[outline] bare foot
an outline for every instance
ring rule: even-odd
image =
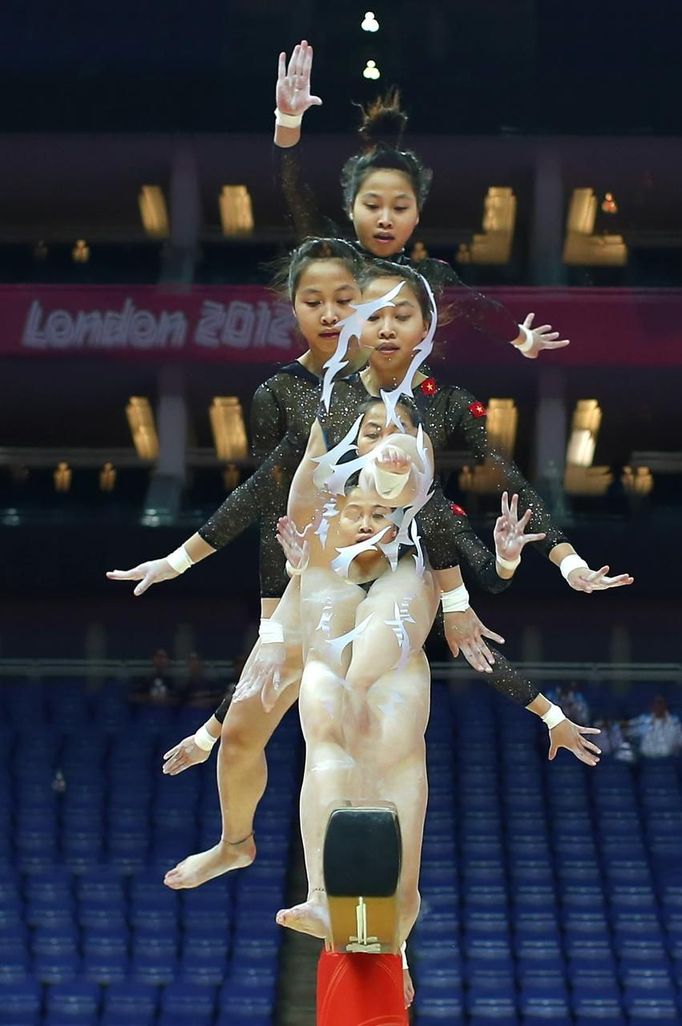
[[[403,972],[404,997],[405,1007],[409,1008],[413,1002],[415,990],[410,974],[409,969],[405,968]]]
[[[180,889],[193,888],[229,871],[246,867],[254,861],[256,854],[256,848],[253,836],[237,845],[231,845],[221,842],[206,851],[191,855],[167,872],[164,878],[164,884],[172,889]]]
[[[325,901],[315,901],[309,900],[304,903],[279,911],[276,916],[276,922],[280,925],[324,940],[329,934],[330,929],[328,908]]]

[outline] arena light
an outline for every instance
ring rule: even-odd
[[[219,200],[220,213],[223,232],[226,236],[247,233],[253,231],[254,225],[251,196],[246,185],[226,185],[222,187]]]
[[[623,473],[621,477],[621,482],[626,492],[636,496],[645,496],[650,494],[653,488],[654,481],[650,468],[643,466],[633,467],[628,465],[623,467]]]
[[[226,466],[223,472],[223,481],[226,492],[232,492],[240,482],[240,471],[233,463]]]
[[[117,473],[112,463],[107,461],[103,466],[100,472],[99,477],[100,490],[104,492],[112,492],[115,488]]]
[[[372,80],[378,80],[380,77],[380,72],[374,60],[371,59],[366,62],[366,65],[363,71],[363,77]]]
[[[133,396],[129,400],[126,410],[126,414],[134,445],[138,456],[145,460],[154,460],[158,458],[159,452],[159,443],[153,413],[147,397]]]
[[[461,244],[457,259],[461,263],[472,263],[482,265],[504,265],[510,260],[513,243],[517,205],[517,201],[512,188],[503,186],[490,186],[485,196],[482,223],[482,233],[475,234],[469,244]]]
[[[67,462],[63,461],[58,464],[53,474],[54,485],[56,491],[64,493],[68,492],[70,488],[72,480],[72,471]]]
[[[567,448],[564,487],[567,494],[578,496],[603,496],[614,480],[609,466],[594,466],[593,462],[602,415],[597,399],[582,399],[577,402],[572,418],[571,431]]]
[[[87,243],[84,239],[77,239],[72,250],[72,258],[75,263],[87,263],[90,258],[90,249]]]
[[[518,412],[513,399],[509,398],[491,398],[487,405],[486,430],[489,438],[494,448],[508,457],[512,456],[515,445],[518,420]]]
[[[583,399],[578,401],[573,414],[571,432],[567,448],[566,461],[571,466],[587,467],[592,466],[602,414],[597,399]]]
[[[138,195],[138,201],[141,219],[146,233],[152,237],[159,238],[166,238],[169,234],[169,220],[167,207],[164,195],[160,185],[143,185]]]
[[[244,458],[248,455],[248,444],[245,423],[240,401],[237,397],[229,396],[217,396],[213,399],[209,412],[210,420],[216,453],[219,459],[227,461]]]
[[[568,211],[563,254],[563,262],[568,265],[597,266],[623,266],[627,263],[628,249],[621,234],[594,233],[597,211],[597,198],[592,188],[578,188],[573,190]],[[608,208],[607,213],[614,213],[618,210],[612,195],[608,193],[605,198]]]
[[[379,31],[379,23],[373,11],[366,11],[361,26],[362,30],[368,32],[373,33]]]

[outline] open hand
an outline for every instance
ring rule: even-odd
[[[282,684],[282,673],[286,658],[286,645],[282,642],[265,642],[261,641],[258,652],[243,673],[235,689],[232,701],[237,702],[246,700],[260,694],[264,710],[271,711],[283,689]]]
[[[596,571],[583,567],[576,568],[568,574],[567,582],[572,589],[589,594],[595,591],[600,591],[632,584],[635,579],[628,574],[623,574],[608,578],[609,566],[605,565]]]
[[[302,532],[298,531],[292,519],[287,516],[282,516],[277,523],[277,540],[284,552],[287,561],[293,569],[302,570],[306,568],[309,558],[309,543],[307,539],[308,529]]]
[[[128,570],[115,570],[106,572],[107,578],[111,580],[126,581],[137,581],[141,582],[133,589],[133,595],[140,597],[150,586],[179,576],[178,572],[172,567],[166,558],[162,558],[142,563]]]
[[[200,748],[196,743],[193,735],[189,735],[164,754],[163,773],[169,775],[177,775],[189,767],[205,762],[209,757],[211,753]]]
[[[536,359],[542,350],[551,350],[563,348],[570,344],[570,340],[567,339],[559,340],[559,332],[552,331],[552,326],[547,324],[539,327],[532,327],[533,320],[535,315],[534,313],[529,313],[523,322],[523,326],[531,332],[533,340],[533,344],[531,348],[526,351],[522,352],[523,356],[529,359]]]
[[[305,39],[295,46],[287,68],[285,51],[279,54],[278,65],[278,74],[276,88],[276,103],[278,110],[285,114],[292,115],[303,115],[311,106],[323,104],[321,98],[310,93],[310,86],[313,55],[313,48]]]
[[[566,718],[550,730],[550,745],[548,759],[553,760],[556,756],[559,749],[564,748],[571,752],[581,761],[590,766],[594,766],[598,764],[601,751],[595,744],[586,740],[583,735],[598,735],[601,731],[597,728],[579,726]]]
[[[532,515],[532,510],[528,508],[519,521],[518,514],[518,494],[513,494],[510,504],[508,497],[508,492],[504,491],[501,498],[501,515],[495,523],[494,534],[495,549],[498,557],[513,561],[519,557],[524,546],[531,542],[541,541],[546,537],[546,533],[524,534]]]
[[[473,610],[469,608],[462,612],[456,612],[444,613],[444,621],[445,635],[452,655],[456,658],[461,652],[472,668],[480,672],[492,672],[491,667],[495,660],[494,656],[484,641],[484,637],[502,644],[505,639],[484,626]]]

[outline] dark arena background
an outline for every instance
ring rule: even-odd
[[[431,193],[405,251],[416,267],[427,256],[447,261],[469,287],[503,304],[517,322],[550,323],[571,345],[529,360],[457,316],[439,328],[427,371],[435,385],[462,384],[488,407],[488,432],[538,490],[553,518],[590,566],[633,575],[634,584],[587,595],[571,589],[551,561],[527,549],[511,589],[497,596],[469,588],[478,617],[505,638],[504,652],[573,722],[600,727],[601,761],[589,767],[565,749],[548,762],[548,732],[541,720],[488,687],[461,656],[454,660],[437,624],[427,646],[434,681],[426,740],[429,794],[420,876],[421,910],[406,947],[415,994],[408,1017],[419,1026],[672,1026],[682,1022],[682,107],[682,9],[674,0],[351,0],[338,4],[312,0],[119,0],[113,4],[6,0],[0,15],[0,876],[0,1025],[20,1026],[358,1026],[361,1018],[327,1019],[315,1006],[316,964],[323,943],[275,924],[276,912],[306,899],[298,804],[305,750],[295,705],[266,748],[270,777],[255,818],[257,860],[193,889],[164,886],[164,875],[182,859],[221,840],[214,753],[178,775],[162,774],[165,753],[194,733],[233,688],[258,633],[258,522],[211,558],[135,598],[132,582],[111,582],[104,573],[162,557],[178,548],[255,469],[250,412],[256,386],[305,351],[287,303],[271,291],[272,264],[297,244],[272,140],[278,55],[305,38],[315,47],[311,91],[324,101],[306,112],[299,150],[307,184],[332,236],[353,237],[339,187],[340,166],[358,147],[358,107],[396,84],[410,120],[402,142],[435,171]],[[496,474],[461,443],[442,454],[437,469],[442,486],[491,549],[500,499]],[[245,743],[238,731],[221,743],[228,760]]]

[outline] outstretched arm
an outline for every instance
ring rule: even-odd
[[[302,171],[302,156],[300,142],[302,116],[309,108],[322,103],[320,98],[310,94],[310,81],[312,69],[313,51],[305,39],[295,47],[287,67],[285,52],[279,54],[276,93],[276,118],[274,140],[275,177],[282,191],[288,216],[293,224],[297,240],[301,242],[308,236],[323,234],[316,198]]]
[[[136,596],[143,594],[150,586],[177,577],[195,563],[211,555],[240,535],[246,528],[259,521],[263,510],[277,496],[286,495],[288,483],[295,472],[306,444],[296,429],[292,427],[283,440],[252,476],[232,492],[202,527],[169,556],[144,562],[128,570],[117,570],[106,572],[109,580],[134,581],[138,582],[134,590]]]
[[[455,319],[462,321],[492,340],[514,345],[524,357],[535,359],[543,349],[557,349],[569,345],[569,339],[559,339],[559,333],[553,331],[551,325],[533,326],[534,313],[529,314],[522,323],[517,323],[515,318],[505,306],[488,296],[466,285],[450,265],[442,261],[431,260],[424,266],[431,268],[436,279],[449,288],[447,299],[450,310]]]

